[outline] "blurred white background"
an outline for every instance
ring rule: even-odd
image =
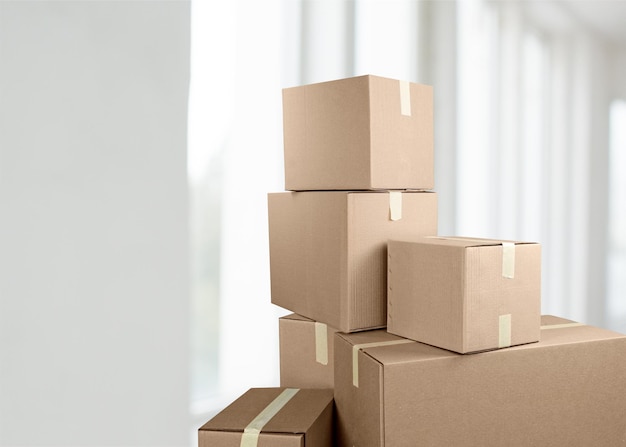
[[[266,193],[283,189],[281,88],[368,73],[434,85],[435,93],[436,190],[440,201],[440,233],[540,241],[543,245],[543,311],[626,333],[626,26],[626,2],[594,0],[558,1],[279,0],[115,1],[0,1],[0,446],[194,446],[196,429],[213,413],[249,387],[278,385],[277,317],[287,312],[270,304]]]

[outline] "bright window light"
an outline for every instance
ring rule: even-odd
[[[626,289],[626,101],[620,100],[612,102],[610,117],[610,194],[609,244],[608,277],[607,321],[609,328],[622,332],[626,332],[626,299],[624,293]]]

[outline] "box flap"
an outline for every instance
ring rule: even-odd
[[[306,433],[309,429],[328,406],[333,404],[333,390],[329,389],[300,389],[291,401],[273,418],[268,422],[263,431],[285,433],[289,432],[294,433]]]
[[[498,354],[501,350],[470,354],[459,354],[443,349],[421,343],[408,340],[388,333],[384,329],[359,333],[345,334],[338,334],[353,345],[367,345],[359,349],[383,365],[387,365],[425,361],[448,358],[457,356]],[[537,349],[553,345],[591,342],[615,338],[626,338],[626,336],[612,331],[583,324],[561,318],[550,316],[542,316],[541,341],[508,348],[505,350],[516,350]],[[393,340],[406,340],[406,343],[376,346],[370,346],[375,343],[387,342]]]
[[[279,318],[279,319],[284,320],[301,321],[310,322],[314,322],[314,320],[308,318],[295,313],[291,313],[293,314],[286,315]]]
[[[397,191],[402,193],[413,194],[438,194],[434,191],[418,189],[373,189],[371,190],[357,190],[347,191],[348,194],[366,194],[379,193],[383,193],[387,194],[392,191]]]
[[[299,433],[304,434],[313,424],[325,409],[333,400],[333,390],[301,389],[288,401],[280,411],[265,424],[261,433]],[[202,426],[199,430],[243,432],[246,426],[282,392],[285,388],[254,388],[249,390],[209,421]]]
[[[517,245],[526,244],[538,244],[535,242],[491,239],[466,237],[448,236],[424,236],[426,237],[416,238],[406,242],[424,243],[429,244],[462,247],[472,247],[503,245],[503,243],[512,243]]]
[[[625,335],[609,330],[592,326],[566,319],[547,315],[541,317],[541,338],[540,342],[516,347],[509,349],[534,349],[549,346],[593,342],[612,339],[622,338],[626,338]]]
[[[541,318],[541,325],[542,327],[546,326],[550,326],[559,324],[567,324],[576,323],[575,321],[564,318],[551,315],[542,315]]]
[[[403,338],[386,332],[383,328],[378,330],[373,330],[361,332],[349,333],[338,333],[337,335],[347,341],[350,345],[364,344],[368,344],[374,342],[393,340],[398,340]]]
[[[391,334],[383,330],[377,330],[364,332],[347,334],[340,333],[338,335],[346,340],[350,345],[359,347],[358,349],[375,360],[384,365],[399,363],[403,363],[443,358],[458,355],[449,351],[421,343]]]
[[[348,78],[338,78],[330,80],[302,85],[296,85],[288,87],[282,88],[283,92],[287,90],[294,90],[301,89],[305,87],[316,86],[321,86],[339,82],[346,82],[357,81],[362,79],[364,80],[374,76],[369,74],[362,75]]]

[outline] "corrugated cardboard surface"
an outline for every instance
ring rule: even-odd
[[[434,184],[433,127],[433,87],[409,83],[411,116],[402,115],[401,89],[399,80],[367,75],[357,77],[283,89],[283,115],[285,170],[285,189],[290,190],[348,190],[371,189],[432,189]]]
[[[233,432],[207,431],[200,431],[198,437],[198,447],[241,447],[241,440],[242,434]],[[305,447],[303,434],[291,434],[283,433],[279,434],[269,433],[263,433],[258,440],[257,447]]]
[[[348,332],[386,326],[387,239],[413,237],[437,234],[437,200],[436,193],[408,191],[402,193],[402,219],[390,221],[389,194],[384,192],[312,191],[275,193],[268,194],[271,285],[272,302],[293,312],[327,324],[344,332]]]
[[[412,241],[390,241],[388,252],[388,332],[461,353],[467,353],[500,348],[500,316],[510,317],[510,346],[539,341],[541,294],[541,246],[535,243],[515,243],[514,278],[503,277],[503,241],[472,239],[424,238]]]
[[[333,395],[332,390],[312,389],[301,389],[285,405],[263,428],[259,437],[259,447],[277,445],[277,446],[330,447],[332,442]],[[199,429],[199,447],[206,447],[218,445],[233,445],[238,447],[243,431],[250,422],[282,392],[284,388],[253,388],[248,391]]]
[[[556,317],[542,317],[541,342],[469,355],[462,355],[416,342],[396,345],[365,348],[358,352],[359,387],[354,387],[352,377],[352,345],[399,338],[380,330],[354,334],[337,334],[335,338],[335,396],[340,447],[393,446],[471,447],[532,446],[586,447],[591,446],[626,447],[626,336],[590,326],[558,326],[572,322]]]
[[[296,314],[292,314],[279,318],[280,360],[280,385],[284,387],[305,388],[321,388],[332,389],[334,385],[334,335],[338,330],[326,325],[326,344],[321,348],[326,350],[327,364],[322,364],[316,357],[316,334],[315,321]]]

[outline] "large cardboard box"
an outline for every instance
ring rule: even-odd
[[[279,318],[280,366],[280,386],[285,387],[308,388],[321,388],[332,389],[334,385],[334,335],[338,330],[327,325],[296,314],[292,314]]]
[[[284,89],[283,98],[285,189],[293,190],[432,189],[434,184],[433,127],[433,87],[369,75],[357,77]]]
[[[246,446],[271,447],[332,447],[333,413],[333,401],[332,390],[314,390],[283,388],[252,388],[199,429],[198,434],[198,447],[242,447]]]
[[[536,243],[517,242],[470,238],[427,237],[406,241],[388,241],[388,332],[460,353],[469,353],[539,341],[540,332],[541,288],[541,246]]]
[[[541,341],[500,350],[464,355],[398,337],[381,330],[335,336],[335,395],[339,446],[434,447],[497,447],[508,446],[609,447],[626,446],[626,336],[620,334],[555,317],[545,316],[542,320]]]
[[[274,304],[317,321],[325,323],[344,332],[349,332],[385,326],[387,321],[386,309],[387,305],[387,239],[437,234],[437,198],[435,193],[414,191],[392,192],[311,191],[272,193],[268,195],[271,287],[271,299]]]

